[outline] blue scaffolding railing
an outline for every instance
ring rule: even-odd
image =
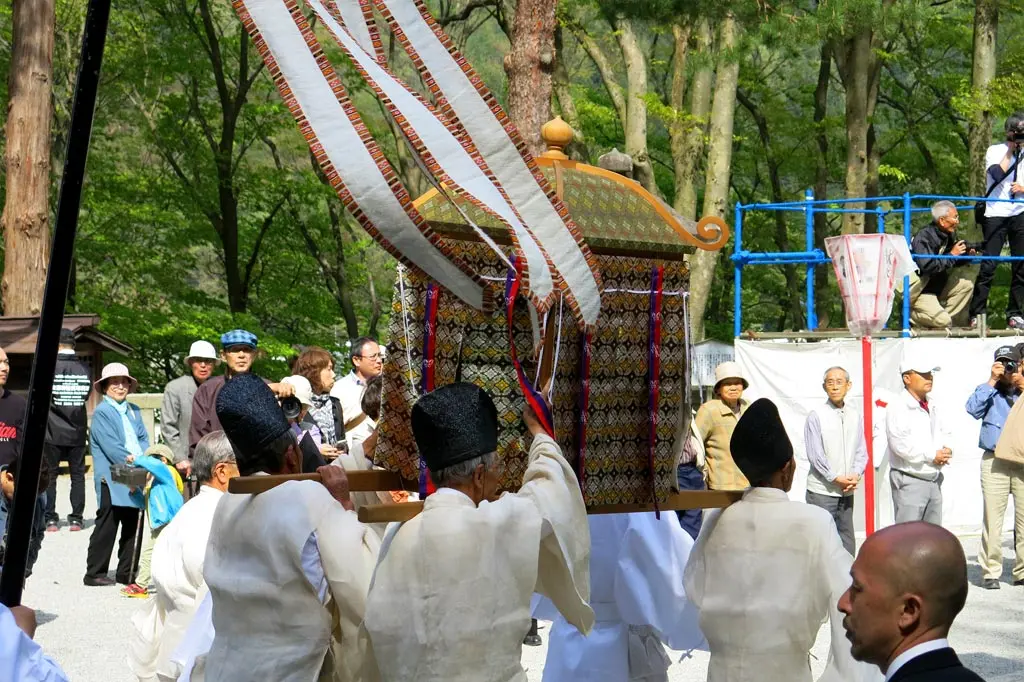
[[[911,195],[842,199],[814,199],[813,190],[807,189],[804,201],[745,205],[739,202],[735,204],[734,249],[731,259],[734,265],[734,336],[739,337],[742,332],[742,276],[744,267],[750,265],[806,265],[806,308],[807,330],[815,331],[818,326],[815,304],[815,267],[831,263],[831,259],[814,245],[814,218],[816,214],[860,214],[876,216],[876,232],[886,233],[886,219],[893,214],[901,216],[903,235],[910,246],[912,218],[915,213],[930,212],[932,203],[942,200],[953,201],[959,211],[973,211],[975,202],[1024,203],[1024,199],[1003,200],[990,198],[940,195]],[[803,213],[805,222],[805,250],[790,252],[753,252],[743,249],[743,228],[745,213],[753,211],[779,211]],[[966,262],[1013,262],[1024,261],[1024,256],[976,256],[927,255],[913,257],[956,260]],[[905,294],[902,298],[902,336],[910,336],[910,299]],[[900,204],[894,208],[844,208],[853,203],[870,204]],[[910,277],[904,277],[903,292],[910,289]],[[914,206],[915,202],[928,202],[929,206]]]

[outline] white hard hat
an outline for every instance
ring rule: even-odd
[[[213,345],[209,342],[202,340],[192,342],[188,355],[185,360],[186,364],[193,360],[201,359],[210,360],[216,363],[220,362],[218,355]]]

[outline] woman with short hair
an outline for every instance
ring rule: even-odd
[[[103,398],[93,413],[90,429],[90,442],[98,507],[95,525],[90,539],[87,556],[87,570],[83,580],[86,586],[105,586],[115,584],[107,575],[114,545],[120,528],[116,582],[125,585],[131,584],[136,568],[135,544],[140,512],[143,507],[143,491],[114,481],[110,473],[115,465],[126,465],[130,457],[141,457],[150,444],[148,434],[142,420],[140,407],[126,401],[128,394],[136,390],[139,384],[130,374],[127,367],[120,363],[110,363],[103,368],[100,379],[93,384]]]
[[[330,392],[335,382],[334,358],[327,350],[317,347],[309,347],[299,356],[293,367],[293,374],[305,377],[310,383],[312,390],[312,402],[306,418],[314,422],[322,435],[321,453],[328,454],[337,450],[336,445],[345,441],[344,417],[340,400],[331,396]]]

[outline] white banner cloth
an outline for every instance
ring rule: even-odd
[[[876,528],[893,524],[888,461],[885,457],[884,410],[877,402],[886,403],[903,390],[898,368],[903,352],[924,355],[942,370],[935,374],[931,400],[937,405],[953,436],[953,460],[944,470],[943,495],[943,525],[957,533],[980,533],[983,509],[980,482],[981,451],[977,445],[981,422],[972,418],[965,410],[966,401],[978,385],[987,381],[995,349],[1007,343],[1006,339],[928,339],[873,339],[874,456],[879,513],[876,517]],[[827,399],[821,384],[825,370],[838,365],[849,371],[853,384],[847,399],[863,410],[863,396],[861,347],[860,340],[845,339],[810,343],[735,341],[735,354],[751,386],[743,396],[751,401],[764,396],[776,403],[794,447],[798,468],[790,498],[804,500],[808,464],[803,441],[804,424],[810,407]],[[858,531],[862,533],[864,526],[863,482],[856,494],[854,517]],[[1011,497],[1004,522],[1004,530],[1012,530],[1013,502]]]

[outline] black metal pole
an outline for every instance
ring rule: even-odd
[[[31,377],[27,412],[14,500],[8,526],[8,541],[0,583],[0,602],[8,606],[20,605],[34,511],[60,333],[71,271],[83,183],[91,135],[99,79],[111,4],[111,0],[90,0],[86,17],[55,226]]]

